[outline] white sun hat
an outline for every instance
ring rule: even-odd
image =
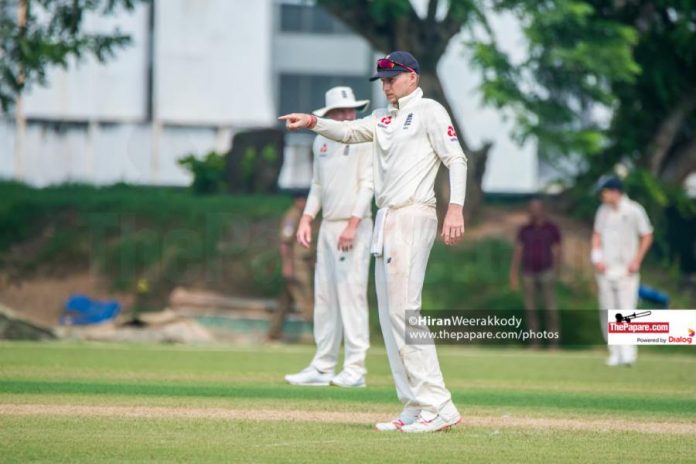
[[[330,110],[342,108],[354,108],[360,111],[365,110],[369,104],[370,100],[356,100],[353,90],[349,87],[345,86],[337,86],[327,91],[325,95],[325,107],[313,111],[313,114],[319,117],[323,117]]]

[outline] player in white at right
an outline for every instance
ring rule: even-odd
[[[605,339],[607,336],[607,314],[609,309],[635,310],[637,306],[641,264],[653,240],[653,229],[644,208],[624,194],[622,181],[615,177],[604,177],[598,181],[597,190],[600,194],[602,203],[596,214],[592,242],[591,260],[595,268],[599,294],[600,312],[600,321]],[[633,345],[609,345],[609,357],[607,361],[608,366],[633,365],[637,360],[637,347]]]

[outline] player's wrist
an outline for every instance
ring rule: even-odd
[[[362,218],[355,216],[351,216],[351,218],[349,219],[347,227],[352,229],[356,229],[359,225],[362,219]]]
[[[591,263],[596,265],[602,263],[604,258],[602,250],[598,248],[593,248],[590,257]]]
[[[447,213],[450,214],[463,214],[463,205],[456,203],[449,202],[448,207]]]
[[[307,127],[308,129],[312,129],[316,126],[318,119],[317,117],[311,114],[309,114],[308,117]]]

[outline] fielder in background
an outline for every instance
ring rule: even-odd
[[[314,272],[315,250],[299,246],[294,239],[306,202],[306,190],[293,191],[293,203],[284,216],[280,225],[280,251],[282,266],[282,273],[284,281],[283,291],[278,301],[278,306],[272,317],[268,335],[269,340],[281,340],[283,333],[283,327],[288,313],[297,308],[307,322],[311,322],[313,308],[312,277]]]
[[[311,187],[297,233],[297,240],[304,248],[310,248],[312,239],[312,223],[318,212],[322,209],[322,221],[317,242],[317,262],[315,276],[314,336],[317,349],[310,366],[296,374],[286,375],[285,380],[294,385],[334,385],[342,387],[365,387],[365,359],[369,344],[367,292],[372,227],[371,208],[373,194],[372,169],[372,144],[345,145],[318,135],[313,144],[313,175]],[[356,119],[358,110],[365,110],[370,100],[356,101],[352,89],[348,87],[335,87],[326,92],[326,106],[313,112],[317,116],[339,121],[351,121]],[[344,368],[338,375],[334,376],[342,338],[344,342]]]
[[[522,268],[523,298],[528,329],[538,334],[540,327],[536,311],[536,304],[540,295],[543,300],[546,312],[546,330],[555,333],[559,333],[559,318],[556,300],[556,281],[560,271],[561,255],[561,234],[559,228],[547,218],[543,202],[539,199],[533,199],[528,204],[529,222],[518,230],[510,271],[510,285],[513,290],[519,289],[519,272]],[[535,348],[540,346],[540,341],[533,337],[530,341],[530,347]],[[551,347],[558,347],[558,338],[551,338]]]
[[[428,258],[437,234],[434,185],[439,166],[443,163],[449,168],[450,200],[441,235],[445,243],[450,245],[460,240],[464,232],[463,208],[466,185],[467,163],[450,118],[443,106],[435,101],[424,97],[419,85],[419,63],[409,52],[396,51],[377,61],[377,71],[372,80],[380,79],[383,91],[389,103],[388,107],[376,110],[368,117],[354,121],[335,121],[306,114],[296,113],[280,117],[291,130],[308,128],[332,140],[348,144],[372,142],[373,150],[375,200],[379,209],[376,218],[371,250],[376,259],[375,274],[380,323],[386,349],[398,396],[404,407],[398,418],[374,425],[378,431],[429,432],[447,429],[460,422],[461,417],[444,382],[434,344],[406,343],[406,310],[420,311],[422,290]]]
[[[653,241],[653,229],[644,208],[639,204],[631,200],[624,194],[622,181],[615,177],[603,177],[598,182],[597,187],[602,203],[596,214],[592,239],[591,260],[595,268],[598,287],[600,311],[600,321],[605,339],[607,338],[607,318],[608,310],[635,310],[637,306],[639,285],[639,273],[642,261]],[[637,361],[637,347],[633,345],[610,345],[607,366],[632,365]]]

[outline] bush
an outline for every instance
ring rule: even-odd
[[[195,155],[191,154],[179,160],[178,164],[182,166],[190,172],[193,176],[193,182],[191,186],[194,193],[201,194],[211,194],[224,192],[226,187],[225,174],[225,157],[211,150],[203,159],[198,159]]]

